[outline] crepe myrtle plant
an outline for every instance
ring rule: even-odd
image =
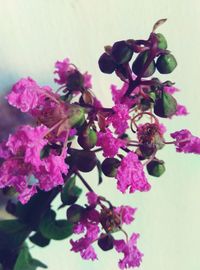
[[[82,174],[97,170],[98,174],[98,184],[102,184],[104,176],[112,178],[116,185],[116,192],[126,193],[145,192],[151,190],[151,177],[160,177],[165,171],[165,162],[159,159],[159,151],[169,144],[175,147],[177,152],[200,154],[200,138],[193,136],[189,130],[184,129],[171,133],[171,141],[165,141],[166,127],[161,123],[162,119],[172,119],[176,116],[188,115],[187,109],[176,101],[174,95],[178,90],[170,80],[162,81],[156,77],[159,73],[164,74],[170,74],[177,66],[176,59],[169,50],[166,38],[160,33],[156,32],[158,27],[167,20],[161,19],[155,25],[147,40],[136,40],[132,39],[117,41],[111,46],[106,46],[98,62],[99,67],[102,72],[108,74],[115,73],[122,81],[120,86],[111,85],[113,104],[112,108],[105,108],[92,92],[91,76],[88,72],[82,73],[68,58],[55,63],[55,82],[60,86],[55,92],[50,86],[41,86],[30,77],[21,79],[15,83],[6,97],[8,103],[31,117],[31,124],[21,125],[0,144],[0,187],[5,194],[11,194],[5,209],[15,218],[0,221],[0,263],[3,270],[20,270],[35,269],[39,267],[48,268],[43,263],[33,258],[29,252],[30,242],[40,247],[45,247],[53,240],[59,240],[70,238],[71,251],[79,253],[84,260],[96,260],[98,256],[98,248],[106,252],[113,249],[120,253],[118,265],[120,269],[139,267],[142,261],[143,255],[137,246],[138,233],[127,234],[126,227],[134,221],[136,208],[128,205],[113,205],[110,199],[98,194],[98,188],[90,186],[87,180]],[[58,219],[52,205],[56,197],[60,198],[60,208],[66,208],[66,219]],[[86,202],[82,206],[78,201],[80,195],[86,194]],[[85,187],[84,192],[79,186],[79,180]]]

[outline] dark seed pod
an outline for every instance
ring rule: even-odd
[[[80,171],[84,172],[88,172],[92,171],[97,164],[97,159],[95,153],[91,151],[84,150],[80,150],[78,151],[77,151],[74,158],[75,164]]]
[[[146,52],[141,52],[137,57],[133,63],[132,68],[132,69],[134,73],[134,74],[139,75],[140,75],[147,60],[149,53],[148,51],[144,51]],[[143,77],[150,77],[155,71],[155,62],[154,60],[149,64],[148,68],[147,68],[142,76]]]
[[[92,128],[86,127],[78,137],[78,142],[80,146],[84,149],[89,149],[93,148],[96,144],[97,140],[97,135],[96,133]]]
[[[114,245],[114,239],[112,235],[110,234],[101,234],[100,238],[98,240],[98,244],[99,246],[103,251],[107,251],[113,249]]]
[[[108,177],[115,177],[117,172],[117,168],[119,167],[120,163],[120,161],[118,159],[114,158],[106,158],[103,162],[101,166],[102,170],[105,176],[106,175]]]
[[[99,59],[98,63],[100,70],[104,73],[110,74],[113,73],[117,65],[111,56],[106,53],[103,53]]]
[[[117,43],[116,41],[112,47],[112,51],[111,53],[113,57],[117,64],[121,64],[128,63],[131,59],[133,55],[133,51],[130,46],[126,41],[118,41]]]
[[[139,149],[143,157],[149,157],[155,152],[156,148],[157,147],[153,144],[149,143],[143,143],[143,144],[139,146]]]
[[[172,72],[176,67],[177,66],[177,62],[175,58],[172,54],[165,54],[167,55],[162,55],[158,57],[156,64],[156,67],[158,71],[162,74],[168,74]]]
[[[67,220],[71,222],[71,223],[75,223],[81,220],[81,219],[84,214],[85,210],[85,208],[79,205],[75,204],[73,205],[71,205],[67,210],[66,217],[67,215]]]
[[[151,175],[156,177],[160,177],[165,171],[165,169],[164,162],[159,160],[155,160],[151,161],[151,162],[147,164],[147,170],[150,176]]]
[[[167,49],[167,41],[165,37],[160,33],[157,33],[156,35],[158,43],[158,48],[161,49],[165,49],[163,50]]]
[[[165,118],[171,117],[172,116],[176,113],[177,109],[177,103],[175,98],[171,95],[163,91],[162,96],[160,98],[156,99],[154,106],[154,113],[160,117]]]
[[[83,85],[84,79],[83,80],[83,76],[78,70],[74,70],[71,74],[68,75],[67,79],[67,83],[66,85],[68,90],[74,92],[72,91],[77,91],[81,89]]]

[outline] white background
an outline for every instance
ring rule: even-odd
[[[200,108],[199,87],[200,75],[200,26],[199,22],[200,12],[200,2],[196,0],[154,0],[150,1],[120,0],[0,0],[0,82],[1,90],[6,91],[17,79],[29,75],[35,79],[41,84],[49,84],[54,87],[52,72],[54,61],[68,57],[83,71],[87,70],[93,74],[94,91],[103,101],[106,106],[111,105],[109,85],[114,82],[118,82],[114,76],[108,76],[100,73],[97,63],[99,55],[102,53],[104,45],[112,44],[116,40],[135,38],[147,38],[155,21],[161,18],[168,18],[168,22],[159,29],[167,38],[170,47],[178,61],[179,65],[175,72],[169,77],[182,91],[178,95],[180,103],[186,104],[190,114],[187,118],[176,118],[172,122],[167,121],[169,132],[184,127],[189,129],[195,134],[200,136],[199,120]],[[117,204],[128,203],[139,208],[134,222],[129,231],[139,232],[141,236],[139,243],[140,248],[145,254],[141,270],[200,270],[199,246],[200,240],[200,179],[199,156],[177,154],[170,145],[169,148],[161,151],[160,157],[166,160],[167,171],[163,177],[158,180],[150,179],[152,190],[148,193],[141,193],[125,196],[116,191],[114,180],[106,179],[104,184],[97,188],[97,192],[106,196]],[[73,254],[69,251],[70,247],[68,240],[60,242],[52,242],[49,247],[42,249],[36,247],[32,248],[32,254],[49,265],[50,270],[117,269],[118,256],[113,252],[107,253],[99,252],[99,262],[83,262],[78,254]],[[87,178],[92,185],[96,185],[96,173]]]

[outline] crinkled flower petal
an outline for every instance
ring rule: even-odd
[[[114,244],[115,246],[116,251],[121,253],[121,251],[124,255],[123,260],[122,258],[119,262],[119,268],[121,269],[125,269],[130,268],[139,267],[141,263],[143,254],[140,252],[136,245],[137,241],[138,237],[139,239],[139,234],[137,234],[133,233],[130,239],[127,244],[124,240],[115,240]]]
[[[97,144],[95,145],[102,147],[103,149],[103,155],[106,157],[114,157],[118,152],[120,148],[121,147],[125,147],[126,143],[127,142],[121,139],[115,138],[112,134],[112,132],[108,129],[107,128],[105,132],[100,131],[99,133],[98,131],[98,137]]]
[[[116,174],[117,184],[117,188],[123,193],[125,193],[127,189],[128,191],[129,189],[129,193],[133,193],[137,190],[142,191],[149,191],[151,186],[150,185],[147,181],[146,177],[144,173],[143,166],[138,157],[134,152],[129,152],[126,157],[123,158],[119,167],[117,170],[117,176]]]

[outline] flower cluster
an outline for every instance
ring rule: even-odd
[[[114,207],[110,201],[103,197],[98,195],[83,177],[81,172],[87,173],[96,168],[99,174],[99,184],[103,183],[103,175],[116,179],[117,190],[122,193],[146,192],[153,188],[153,182],[146,176],[160,177],[165,171],[164,161],[159,159],[159,152],[167,145],[174,145],[177,152],[200,154],[200,139],[186,129],[170,133],[174,140],[169,142],[164,139],[167,130],[160,120],[188,114],[186,107],[177,103],[174,95],[178,90],[171,81],[162,82],[152,74],[156,72],[163,74],[169,74],[177,67],[176,59],[167,48],[167,42],[164,36],[156,31],[157,27],[165,20],[161,20],[154,27],[147,40],[136,40],[130,39],[115,42],[112,46],[107,46],[104,53],[100,56],[98,64],[101,71],[107,74],[115,73],[123,83],[121,87],[111,85],[111,91],[113,102],[111,108],[105,108],[95,96],[92,90],[91,77],[87,72],[83,73],[67,59],[55,62],[55,81],[60,87],[55,91],[48,86],[40,86],[31,78],[23,78],[16,83],[6,97],[8,104],[31,116],[31,123],[19,127],[4,140],[0,144],[0,188],[4,190],[13,189],[21,204],[27,204],[35,198],[35,194],[43,191],[47,192],[56,190],[55,194],[47,200],[47,209],[42,209],[36,224],[33,228],[44,238],[51,238],[53,229],[46,234],[41,223],[43,217],[49,213],[52,200],[57,192],[61,193],[62,207],[68,206],[67,213],[67,224],[72,226],[73,233],[80,236],[78,240],[70,239],[71,250],[80,254],[83,259],[96,260],[98,256],[95,249],[96,243],[104,252],[113,249],[125,256],[119,261],[119,269],[139,267],[143,256],[136,245],[140,234],[134,233],[129,237],[124,229],[124,225],[130,225],[134,219],[136,209],[130,206]],[[74,184],[76,176],[89,191],[87,195],[88,202],[84,207],[76,203],[82,190]],[[47,227],[66,223],[48,220]],[[117,232],[121,233],[124,238],[117,238]],[[60,234],[52,239],[60,239]],[[56,233],[62,231],[56,227]]]

